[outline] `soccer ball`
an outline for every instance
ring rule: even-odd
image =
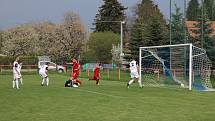
[[[181,87],[184,87],[185,86],[182,82],[181,85]]]

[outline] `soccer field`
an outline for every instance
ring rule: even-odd
[[[171,88],[156,88],[149,87],[139,88],[137,83],[134,83],[128,90],[126,87],[126,80],[122,81],[118,81],[102,80],[101,85],[97,86],[96,87],[95,82],[82,78],[81,80],[83,84],[80,88],[64,88],[64,82],[70,77],[65,74],[60,74],[50,73],[49,77],[50,79],[50,86],[40,86],[41,79],[38,74],[23,74],[23,80],[24,84],[19,90],[13,89],[11,83],[12,75],[7,74],[3,75],[0,75],[0,121],[77,121],[215,121],[215,92],[208,92],[188,91],[187,89]]]

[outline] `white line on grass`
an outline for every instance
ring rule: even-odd
[[[75,89],[75,90],[85,92],[96,94],[110,97],[119,98],[127,98],[129,97],[118,96],[105,93],[97,92],[95,91],[85,90],[78,88],[80,89],[76,88]]]

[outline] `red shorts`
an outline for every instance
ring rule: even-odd
[[[79,72],[75,72],[71,75],[73,79],[77,79],[78,78]]]

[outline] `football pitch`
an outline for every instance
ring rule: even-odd
[[[95,85],[95,81],[89,81],[85,78],[81,78],[83,85],[78,88],[64,88],[64,82],[69,78],[68,74],[49,73],[50,83],[48,87],[44,86],[40,86],[41,77],[37,73],[23,74],[23,80],[24,84],[19,90],[15,89],[12,89],[12,74],[0,74],[0,121],[77,121],[215,121],[215,92],[208,92],[188,91],[187,89],[173,88],[161,88],[149,87],[139,88],[137,83],[134,83],[128,90],[126,87],[127,80],[119,81],[102,80],[99,86]]]

